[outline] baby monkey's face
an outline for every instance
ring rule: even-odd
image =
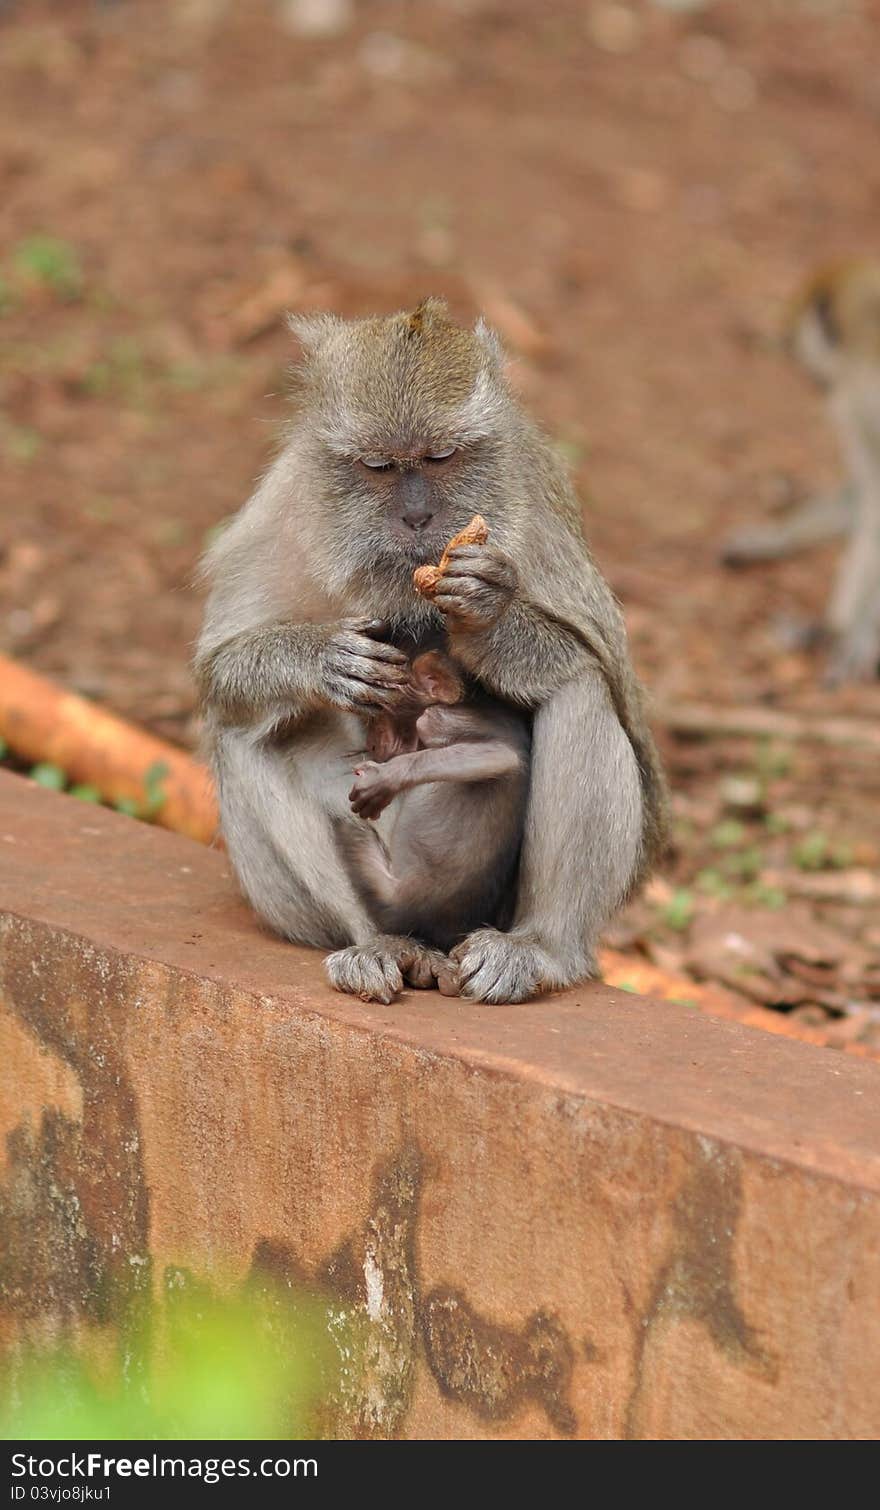
[[[375,761],[384,762],[396,755],[415,750],[420,745],[429,747],[446,745],[454,736],[454,720],[451,709],[459,716],[463,710],[458,706],[464,694],[464,685],[452,661],[440,651],[432,650],[415,657],[411,663],[410,705],[398,714],[382,713],[372,721],[367,740],[367,752]]]
[[[412,665],[412,681],[416,696],[421,699],[423,710],[416,720],[415,729],[418,742],[428,748],[441,746],[452,741],[456,736],[457,716],[462,710],[456,707],[464,693],[463,683],[452,661],[440,651],[427,651],[414,659]]]

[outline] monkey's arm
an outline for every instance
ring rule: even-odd
[[[376,818],[398,794],[417,786],[434,782],[473,783],[513,774],[520,768],[520,756],[510,744],[502,740],[488,740],[477,742],[465,742],[403,754],[382,763],[364,762],[356,770],[356,780],[350,793],[352,809],[360,818]]]
[[[297,718],[323,704],[361,711],[391,710],[398,706],[410,681],[406,655],[380,639],[386,626],[376,621],[350,620],[333,625],[275,623],[242,631],[196,657],[195,668],[202,696],[223,723],[236,724],[268,717]]]
[[[599,626],[600,612],[617,620],[617,608],[608,592],[592,615],[589,602],[577,603],[577,589],[573,589],[570,615],[551,609],[530,598],[510,558],[491,544],[458,548],[452,552],[449,566],[433,600],[445,617],[453,656],[495,694],[511,702],[536,707],[569,681],[601,665],[608,639]],[[584,561],[582,571],[586,579],[589,565]]]
[[[874,679],[880,667],[880,402],[873,391],[840,394],[835,415],[855,491],[852,529],[836,578],[827,617],[834,642],[829,661],[828,678],[834,684],[852,680]]]

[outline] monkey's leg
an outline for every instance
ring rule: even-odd
[[[827,620],[834,642],[827,674],[832,682],[872,679],[877,673],[880,660],[880,402],[872,387],[866,393],[857,388],[853,393],[842,392],[835,410],[837,427],[854,488],[855,501],[852,531],[836,577]]]
[[[444,957],[415,940],[382,934],[355,890],[335,835],[339,819],[350,822],[344,790],[348,780],[343,759],[337,761],[344,783],[326,779],[332,760],[319,740],[313,749],[302,739],[295,760],[282,748],[257,741],[241,730],[221,729],[216,736],[214,759],[220,802],[222,828],[230,857],[243,891],[258,914],[276,932],[296,943],[335,950],[325,961],[330,981],[337,989],[388,1003],[402,989],[404,977],[417,985],[430,984],[445,963]]]
[[[873,679],[880,668],[880,492],[872,504],[866,506],[857,524],[839,568],[828,613],[828,625],[834,644],[828,661],[827,680],[834,686],[848,681]]]
[[[485,928],[472,934],[452,952],[458,966],[457,979],[441,973],[441,990],[457,989],[468,999],[502,1003],[523,1001],[547,989],[564,986],[595,973],[595,946],[600,930],[626,896],[639,863],[643,824],[641,783],[633,749],[614,712],[603,677],[594,670],[561,688],[536,712],[533,729],[531,784],[514,924],[508,934]]]
[[[766,522],[744,527],[728,537],[722,546],[721,559],[725,564],[736,565],[783,559],[800,551],[837,538],[848,533],[853,521],[855,502],[852,486],[847,485],[832,493],[811,497],[778,522]]]

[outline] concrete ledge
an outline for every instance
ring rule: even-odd
[[[0,775],[0,1114],[6,1157],[0,1173],[0,1338],[67,1320],[103,1327],[131,1294],[132,1274],[176,1265],[247,1273],[255,1263],[315,1281],[368,1320],[371,1342],[334,1420],[341,1434],[424,1437],[874,1437],[880,1434],[880,1068],[668,1005],[594,986],[519,1008],[476,1008],[413,992],[391,1007],[366,1006],[328,990],[318,957],[262,935],[235,895],[223,855]]]

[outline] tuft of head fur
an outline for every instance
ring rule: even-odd
[[[331,315],[290,316],[289,323],[303,349],[303,361],[292,371],[296,407],[318,421],[324,442],[340,454],[395,453],[455,437],[464,444],[490,432],[501,420],[509,402],[497,340],[481,323],[474,331],[454,323],[444,300],[430,296],[408,311],[347,321]]]

